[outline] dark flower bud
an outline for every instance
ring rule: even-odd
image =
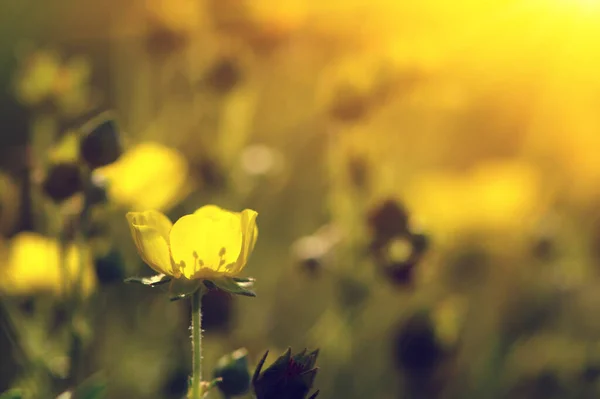
[[[80,172],[79,165],[72,163],[60,163],[52,166],[50,168],[43,183],[43,190],[50,198],[56,202],[61,202],[69,198],[83,189],[83,184]]]
[[[86,128],[80,144],[80,151],[81,157],[88,165],[92,169],[108,165],[116,161],[120,156],[122,152],[122,148],[119,136],[119,129],[114,119],[105,116],[101,116],[95,121],[90,122],[91,128]]]
[[[427,244],[425,236],[421,234],[415,235],[412,234],[408,236],[398,237],[387,240],[378,247],[372,247],[374,260],[376,265],[379,270],[392,284],[403,287],[410,286],[414,282],[416,268],[421,261]]]
[[[410,260],[403,262],[398,262],[387,265],[383,267],[383,272],[386,278],[393,284],[397,286],[404,287],[408,287],[412,285],[415,279],[416,263]]]
[[[305,350],[295,355],[291,355],[291,349],[289,349],[261,374],[261,370],[268,354],[268,350],[259,363],[252,379],[252,384],[257,399],[305,399],[311,390],[318,370],[315,366],[318,354],[318,350],[308,353]],[[318,390],[308,398],[313,399],[318,396]]]
[[[217,61],[207,72],[205,79],[209,88],[218,93],[226,93],[233,89],[239,82],[242,74],[239,66],[233,58],[226,57]]]
[[[223,394],[226,397],[236,396],[245,394],[250,389],[250,375],[247,354],[247,350],[242,348],[220,358],[213,372],[213,379],[221,378],[221,381],[217,383],[217,387]]]
[[[106,285],[122,281],[124,278],[124,267],[123,260],[119,252],[114,250],[106,254],[95,259],[95,268],[97,277],[100,284]]]
[[[424,313],[417,313],[404,322],[397,331],[394,337],[394,349],[395,363],[397,367],[409,376],[418,376],[422,377],[432,375],[443,356],[444,352],[441,346],[437,341],[433,323],[429,316]]]
[[[146,37],[146,50],[150,55],[158,58],[162,58],[181,51],[189,42],[189,37],[182,32],[170,28],[159,22],[150,22],[150,29],[148,34]]]
[[[345,85],[339,87],[334,94],[334,97],[330,106],[329,112],[332,118],[344,122],[354,122],[364,118],[369,110],[369,100],[365,95],[361,93],[354,87],[350,85]]]
[[[192,165],[192,172],[199,181],[208,189],[217,190],[225,188],[227,185],[227,177],[219,164],[209,158],[202,157],[200,160]]]
[[[316,258],[304,258],[299,263],[300,268],[305,272],[311,277],[313,278],[317,277],[319,273],[322,266],[321,260]]]
[[[384,241],[388,240],[396,236],[402,236],[408,234],[408,214],[404,206],[394,199],[388,199],[371,211],[368,216],[368,223],[376,239]]]

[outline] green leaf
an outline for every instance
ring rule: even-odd
[[[252,279],[243,279],[227,277],[220,277],[222,278],[208,280],[204,280],[204,284],[209,288],[215,287],[224,291],[235,295],[239,295],[252,297],[256,297],[255,292],[249,289],[253,286],[254,280]]]
[[[256,368],[252,378],[252,384],[254,385],[258,379],[263,366],[269,353],[269,351],[267,350],[259,362]]]
[[[171,281],[171,277],[163,274],[159,274],[149,277],[130,277],[124,280],[124,282],[129,283],[133,283],[142,284],[148,286],[153,287],[167,283]]]
[[[318,368],[314,368],[301,374],[300,377],[303,383],[308,387],[312,387],[313,386],[316,375],[319,369]]]
[[[5,393],[0,394],[0,399],[22,399],[23,397],[23,395],[21,391],[17,389],[13,389],[11,390],[3,392]]]
[[[95,380],[85,382],[76,389],[73,395],[73,399],[106,399],[106,384],[99,381]]]

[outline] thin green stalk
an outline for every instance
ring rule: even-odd
[[[194,293],[192,297],[192,323],[191,327],[192,331],[192,346],[193,362],[192,385],[191,390],[192,392],[191,399],[201,399],[203,394],[202,389],[202,366],[201,368],[202,355],[201,338],[202,340],[201,320],[202,316],[201,311],[201,302],[204,290],[200,289]]]
[[[71,385],[75,385],[80,382],[82,374],[82,358],[84,349],[84,345],[80,331],[77,326],[77,318],[81,316],[82,308],[82,304],[84,270],[86,266],[84,252],[85,254],[85,245],[88,232],[89,219],[91,207],[89,201],[89,196],[91,173],[86,167],[81,172],[81,178],[84,183],[84,204],[80,215],[75,221],[74,243],[78,256],[78,264],[73,277],[70,272],[66,263],[66,247],[62,249],[64,250],[62,257],[69,280],[68,289],[70,290],[69,309],[69,318],[71,338],[69,353],[69,381]]]

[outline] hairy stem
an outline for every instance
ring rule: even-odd
[[[192,391],[191,399],[198,399],[202,398],[202,369],[201,365],[202,359],[202,352],[201,341],[202,337],[201,322],[202,317],[201,310],[201,302],[204,290],[200,289],[192,295],[192,323],[191,327],[192,331],[192,349],[193,367],[191,391]]]

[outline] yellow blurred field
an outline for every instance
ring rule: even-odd
[[[266,377],[244,387],[239,397],[263,399],[302,399],[319,390],[318,399],[600,398],[600,392],[600,180],[600,0],[391,1],[156,0],[117,2],[55,0],[50,2],[5,0],[0,5],[0,391],[0,398],[199,398],[187,378],[194,374],[190,321],[197,292],[207,292],[202,299],[202,378],[208,382],[236,358],[249,379],[268,349],[263,370],[283,356],[286,384],[310,369],[311,391],[289,393]],[[125,283],[126,278],[157,275],[160,288]],[[228,398],[215,386],[206,398]]]

